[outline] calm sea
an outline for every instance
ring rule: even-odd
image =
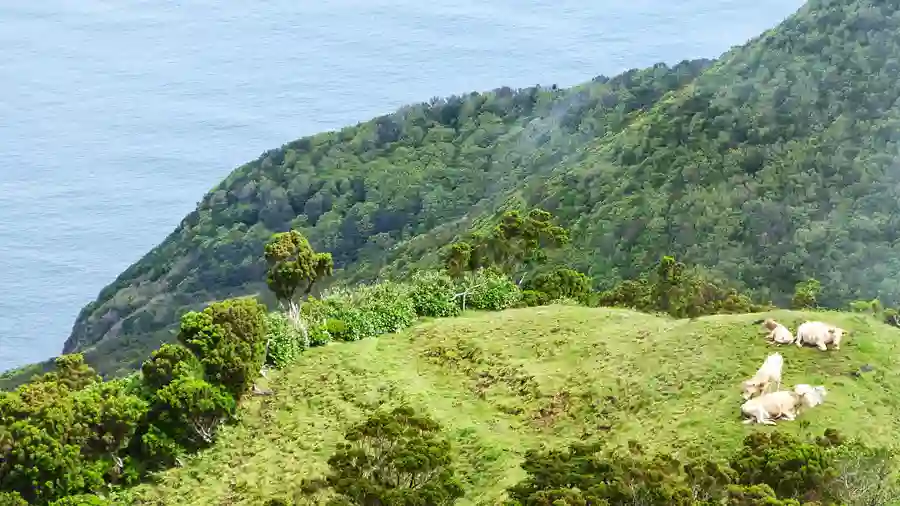
[[[0,371],[58,354],[79,309],[133,262],[164,238],[208,190],[234,167],[299,136],[355,123],[416,100],[501,86],[570,85],[629,68],[696,57],[713,57],[779,22],[802,4],[800,0],[634,0],[608,3],[585,0],[457,0],[452,2],[409,0],[250,1],[44,0],[0,2]]]

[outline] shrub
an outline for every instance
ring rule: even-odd
[[[427,271],[414,274],[411,281],[411,295],[417,315],[431,317],[448,317],[457,316],[460,312],[460,306],[455,297],[456,287],[451,277],[445,273],[433,271]]]
[[[528,307],[542,306],[550,303],[550,296],[543,292],[532,290],[523,290],[522,295],[521,306]]]
[[[284,313],[278,312],[273,312],[266,315],[266,337],[268,344],[267,362],[280,369],[294,362],[306,346],[305,339],[302,332],[295,327]]]
[[[18,493],[14,492],[0,492],[0,506],[28,506],[28,504]]]
[[[450,506],[465,493],[453,467],[453,454],[449,442],[443,437],[440,425],[429,417],[417,413],[409,407],[399,407],[391,411],[379,411],[345,433],[345,440],[328,460],[329,472],[325,482],[340,496],[334,504],[377,504]]]
[[[411,325],[417,317],[414,303],[407,285],[391,282],[383,282],[374,285],[362,286],[352,291],[344,289],[334,290],[308,310],[310,314],[314,314],[325,319],[325,328],[332,337],[339,340],[352,341],[398,331]]]
[[[142,364],[141,370],[145,384],[154,390],[161,389],[177,378],[188,376],[202,376],[202,366],[191,350],[179,344],[170,344],[166,343],[152,353],[150,358]]]
[[[546,294],[549,300],[566,298],[584,301],[591,292],[592,281],[588,276],[575,270],[567,268],[558,268],[551,271],[541,273],[526,281],[524,288],[528,290],[532,290]]]
[[[817,298],[821,291],[821,283],[815,279],[809,279],[796,285],[795,292],[791,302],[792,308],[797,309],[811,309],[817,307]]]
[[[507,276],[491,269],[483,269],[471,274],[464,275],[459,284],[458,292],[466,292],[465,302],[466,308],[497,311],[513,307],[522,299],[522,293],[518,286]]]
[[[92,494],[81,494],[79,495],[67,496],[49,504],[49,506],[110,506],[113,504],[108,500]]]
[[[308,330],[309,347],[313,347],[322,346],[329,343],[332,339],[332,337],[326,325],[311,325]]]
[[[258,374],[265,360],[266,327],[265,317],[267,309],[253,298],[236,298],[214,303],[200,312],[189,312],[182,317],[178,340],[195,353],[203,366],[207,380],[211,383],[224,386],[237,400],[247,391]]]

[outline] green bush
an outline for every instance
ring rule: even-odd
[[[268,342],[268,349],[267,362],[280,370],[298,359],[306,345],[304,337],[301,331],[295,328],[287,316],[280,312],[273,312],[266,315],[266,338]]]
[[[332,341],[332,337],[325,324],[320,325],[311,325],[308,330],[308,334],[309,346],[312,347],[322,346]]]
[[[549,295],[543,292],[532,290],[523,290],[522,295],[521,306],[526,307],[531,307],[547,305],[550,301]]]
[[[28,504],[18,493],[14,492],[0,492],[0,506],[28,506]]]
[[[818,304],[817,299],[821,292],[821,283],[815,279],[810,279],[797,284],[795,288],[795,292],[791,302],[792,309],[812,309],[816,308]]]
[[[465,299],[466,308],[473,309],[496,311],[503,310],[515,306],[522,298],[522,293],[518,286],[507,276],[496,271],[488,269],[484,269],[471,274],[467,274],[459,281],[458,292],[467,292]]]
[[[383,282],[373,285],[361,286],[355,290],[339,289],[332,291],[308,309],[309,314],[325,319],[325,328],[334,339],[346,341],[353,341],[388,333],[396,332],[411,325],[417,317],[414,303],[410,295],[410,289],[407,285],[391,282]]]
[[[460,306],[455,297],[456,287],[451,277],[445,273],[434,271],[427,271],[414,274],[411,281],[411,295],[416,312],[419,316],[434,317],[448,317],[457,316],[460,312]]]
[[[566,298],[584,301],[592,291],[592,279],[580,272],[569,268],[558,268],[553,270],[535,275],[524,284],[525,290],[532,290],[546,294],[549,300]]]
[[[397,332],[412,325],[418,317],[408,285],[391,282],[383,282],[373,285],[362,287],[356,294],[363,310],[371,320],[377,334]]]
[[[92,494],[79,494],[81,495],[68,496],[55,501],[49,504],[49,506],[111,506],[113,503],[108,500]]]

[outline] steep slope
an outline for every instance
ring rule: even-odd
[[[534,188],[527,196],[576,224],[574,236],[584,254],[582,264],[598,271],[631,274],[653,262],[665,250],[689,263],[706,265],[784,303],[798,281],[814,276],[825,285],[821,302],[836,307],[852,299],[877,297],[892,304],[900,303],[900,240],[900,166],[897,162],[900,133],[900,4],[895,2],[814,0],[777,28],[726,55],[689,86],[663,100],[620,133],[595,145],[592,154],[576,165],[557,171],[551,183]]]
[[[685,453],[694,447],[722,457],[738,446],[745,435],[760,428],[740,424],[738,382],[752,375],[773,348],[765,343],[757,320],[770,315],[791,326],[808,318],[825,319],[853,332],[839,351],[822,352],[814,348],[779,347],[785,358],[784,384],[824,384],[829,392],[826,404],[800,414],[814,434],[830,428],[880,444],[893,443],[900,422],[895,415],[900,377],[896,362],[900,345],[900,331],[862,315],[779,311],[769,314],[706,317],[695,320],[675,320],[623,310],[552,306],[426,322],[401,334],[310,350],[295,367],[272,378],[273,396],[251,400],[239,425],[227,428],[214,448],[189,460],[184,467],[161,474],[158,484],[139,487],[135,504],[250,505],[295,493],[302,479],[321,476],[343,430],[380,405],[406,401],[441,421],[456,448],[467,492],[465,504],[491,504],[521,476],[518,465],[527,449],[596,437],[618,444],[635,437],[648,447]],[[849,373],[868,363],[875,369],[857,378]],[[801,432],[800,423],[781,422],[778,429]]]
[[[122,274],[80,313],[64,351],[87,350],[102,341],[102,350],[94,350],[95,364],[103,371],[143,357],[161,340],[169,338],[167,330],[183,311],[209,300],[256,290],[263,278],[262,244],[273,232],[295,227],[305,232],[317,249],[330,251],[347,276],[372,277],[393,247],[409,238],[446,227],[448,240],[471,217],[491,211],[528,176],[546,174],[563,159],[573,164],[585,143],[623,129],[634,112],[648,108],[667,92],[683,87],[711,63],[700,59],[670,68],[664,65],[631,71],[611,79],[603,77],[566,91],[553,88],[501,89],[415,105],[359,125],[295,141],[235,170],[224,182],[214,188],[166,240]]]

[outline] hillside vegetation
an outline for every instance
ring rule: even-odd
[[[265,266],[258,253],[272,232],[296,227],[319,249],[329,251],[346,278],[371,279],[387,260],[385,254],[411,238],[434,232],[446,243],[480,214],[491,214],[527,177],[544,175],[558,162],[578,159],[578,149],[591,140],[621,129],[636,111],[648,107],[667,92],[685,85],[711,63],[700,59],[670,67],[664,65],[630,71],[611,79],[602,77],[567,91],[543,86],[517,90],[503,88],[487,93],[473,93],[406,107],[397,112],[355,126],[294,141],[239,168],[203,198],[196,211],[190,213],[164,242],[127,270],[82,311],[65,346],[65,352],[88,350],[100,341],[103,347],[88,356],[103,372],[138,363],[147,352],[172,336],[169,329],[185,310],[198,308],[210,300],[259,291]],[[433,239],[425,247],[435,248]]]
[[[759,319],[772,316],[795,329],[796,323],[812,317],[840,325],[854,333],[839,351],[822,352],[814,348],[778,347],[785,358],[785,384],[824,384],[830,393],[825,404],[801,414],[800,422],[780,422],[779,431],[820,434],[829,427],[874,443],[892,444],[900,425],[895,415],[900,377],[896,367],[900,331],[862,315],[777,311],[765,314],[727,315],[678,320],[626,310],[555,305],[433,320],[399,333],[356,343],[337,344],[309,351],[291,368],[269,378],[273,396],[250,399],[239,425],[222,429],[217,446],[185,461],[185,467],[162,473],[157,484],[141,486],[134,494],[138,505],[255,505],[272,498],[290,498],[299,492],[302,479],[325,475],[327,462],[346,429],[379,407],[407,402],[442,422],[459,457],[466,494],[460,504],[492,504],[525,475],[519,467],[527,449],[562,446],[583,439],[615,444],[635,439],[650,449],[670,450],[685,456],[693,447],[720,458],[737,449],[746,435],[761,430],[739,423],[740,382],[753,374],[773,347],[764,343]],[[866,363],[875,369],[858,377],[850,374]]]

